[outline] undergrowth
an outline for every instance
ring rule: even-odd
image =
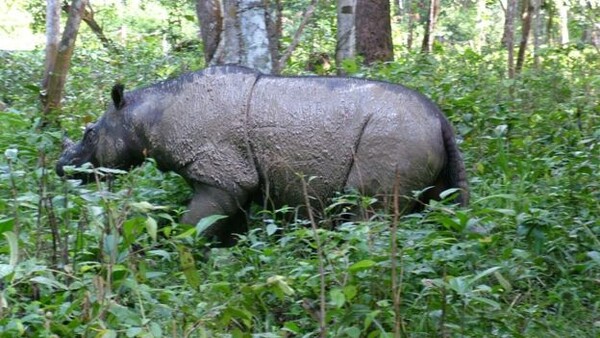
[[[290,208],[253,212],[251,231],[240,237],[237,247],[214,249],[201,237],[200,228],[215,220],[206,218],[198,229],[177,223],[190,190],[179,176],[158,171],[151,161],[127,174],[86,185],[58,178],[53,171],[63,131],[37,132],[36,85],[41,55],[11,54],[6,61],[20,72],[1,75],[0,87],[9,108],[0,113],[0,244],[0,330],[3,336],[196,337],[232,336],[237,337],[317,337],[322,317],[329,337],[391,337],[395,331],[405,336],[597,337],[600,333],[600,222],[598,91],[600,84],[598,53],[574,48],[550,49],[539,69],[530,68],[513,81],[504,80],[502,53],[478,54],[470,49],[438,50],[428,57],[407,52],[396,62],[368,68],[351,67],[355,75],[397,82],[419,90],[436,100],[455,125],[468,170],[473,204],[467,209],[455,208],[451,201],[430,203],[423,212],[401,216],[370,210],[371,198],[352,194],[336,196],[331,205],[359,205],[368,210],[367,217],[313,230],[309,220],[289,221]],[[81,126],[100,115],[115,73],[132,88],[195,67],[190,57],[157,59],[151,66],[133,68],[125,64],[147,59],[131,53],[126,60],[111,60],[102,71],[75,62],[61,123],[71,136],[79,135]],[[113,176],[117,173],[105,169],[97,174]],[[330,219],[341,219],[333,210]]]

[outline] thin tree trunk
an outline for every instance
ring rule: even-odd
[[[118,53],[119,51],[114,42],[107,37],[100,26],[95,20],[94,16],[94,12],[91,6],[86,6],[89,8],[84,8],[82,19],[88,26],[100,41],[104,47],[112,53]],[[62,9],[65,13],[69,13],[71,6],[67,3],[63,1]]]
[[[430,53],[432,50],[433,41],[435,36],[435,30],[437,18],[439,12],[440,6],[440,0],[430,0],[428,15],[427,24],[425,28],[424,37],[422,45],[422,49],[421,49],[423,53]]]
[[[342,69],[342,62],[346,59],[353,59],[356,55],[356,39],[355,20],[356,0],[337,0],[337,31],[336,58],[336,63],[339,74]]]
[[[515,74],[514,57],[514,23],[517,6],[517,0],[508,0],[506,9],[505,14],[505,23],[503,39],[502,44],[507,48],[508,52],[508,66],[507,64],[508,72],[508,78],[513,79]]]
[[[522,17],[522,31],[521,38],[515,71],[518,75],[521,71],[523,66],[529,37],[531,29],[531,25],[534,8],[531,0],[523,0],[522,5],[523,10]]]
[[[560,42],[562,45],[570,43],[569,42],[568,17],[568,8],[566,4],[562,0],[558,0],[556,3],[558,9],[559,21]]]
[[[46,125],[50,122],[57,123],[57,121],[49,121],[49,117],[50,113],[60,109],[62,96],[67,76],[69,69],[77,35],[80,25],[84,8],[87,2],[86,0],[73,0],[69,14],[54,62],[54,66],[46,70],[47,78],[42,82],[47,85],[44,87],[41,99],[44,107],[43,112],[45,121],[42,125]],[[47,65],[52,63],[48,60]]]
[[[266,24],[269,43],[271,58],[273,61],[273,73],[278,75],[285,66],[285,64],[281,64],[276,61],[280,59],[281,42],[282,30],[282,11],[283,9],[281,0],[265,0],[266,16]]]
[[[317,0],[311,0],[311,2],[305,11],[301,22],[293,37],[292,41],[285,52],[281,58],[277,63],[276,69],[282,69],[289,58],[299,43],[301,35],[308,21],[312,16],[316,8]]]
[[[484,16],[486,9],[486,0],[477,0],[476,6],[476,31],[478,32],[475,37],[474,45],[474,49],[479,52],[481,51],[481,47],[485,42],[485,32],[486,20],[484,20]]]
[[[541,6],[541,0],[531,0],[534,8],[533,11],[533,35],[534,41],[533,39],[534,51],[534,67],[538,70],[540,67],[540,58],[539,53],[541,41],[542,29],[542,24],[540,8]]]
[[[407,4],[406,6],[407,10],[408,20],[408,25],[407,40],[406,44],[408,50],[412,49],[412,47],[414,39],[414,28],[417,15],[418,15],[415,10],[414,5],[411,0],[406,0]]]
[[[45,69],[44,76],[42,80],[42,88],[46,89],[47,87],[50,73],[54,68],[56,61],[56,57],[58,53],[58,47],[60,39],[60,10],[61,8],[58,0],[47,0],[46,13],[46,36],[45,59]],[[43,106],[46,106],[45,99],[45,95],[43,92],[41,97]]]
[[[553,30],[554,22],[555,8],[552,2],[547,3],[548,11],[547,17],[548,15],[548,17],[546,25],[546,41],[549,46],[552,46],[554,41]]]

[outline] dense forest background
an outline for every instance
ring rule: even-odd
[[[101,337],[449,337],[598,337],[600,333],[600,7],[599,1],[527,0],[487,1],[483,0],[307,1],[160,1],[45,1],[10,0],[0,3],[0,239],[0,335],[42,337],[96,336]],[[200,230],[215,219],[207,218],[194,227],[177,223],[190,190],[178,175],[158,171],[151,159],[131,172],[86,185],[56,176],[54,168],[64,134],[78,139],[85,125],[101,116],[110,99],[110,88],[119,81],[131,89],[230,60],[272,73],[367,77],[406,85],[432,98],[452,121],[467,165],[472,201],[468,209],[457,208],[450,200],[430,203],[422,212],[400,217],[371,210],[372,197],[341,193],[332,202],[318,232],[311,229],[308,220],[289,221],[294,208],[252,211],[252,229],[234,248],[214,248],[201,237]],[[252,43],[247,31],[236,31],[239,49],[230,54],[219,33],[242,27],[239,13],[258,13],[264,22]],[[330,227],[339,217],[340,207],[360,206],[368,217]],[[116,174],[105,168],[87,169],[99,176]],[[265,47],[261,58],[248,58],[257,46]],[[248,60],[268,61],[257,66]]]

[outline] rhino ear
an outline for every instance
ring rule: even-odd
[[[111,93],[111,96],[115,107],[117,110],[121,108],[125,105],[124,92],[124,85],[119,83],[118,83],[113,86]]]

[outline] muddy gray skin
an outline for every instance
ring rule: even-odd
[[[353,189],[367,195],[377,196],[382,200],[390,196],[397,181],[399,195],[412,196],[413,191],[431,187],[422,199],[438,198],[441,191],[451,188],[460,188],[461,192],[457,200],[463,206],[468,203],[468,190],[464,165],[449,122],[432,102],[421,94],[401,86],[388,83],[349,78],[313,77],[281,77],[264,75],[245,68],[233,66],[217,66],[144,88],[124,93],[122,86],[114,86],[112,93],[113,103],[97,122],[87,127],[83,138],[79,143],[65,142],[65,149],[57,164],[57,174],[63,175],[63,166],[90,163],[94,166],[128,169],[143,162],[145,157],[153,157],[161,170],[175,172],[184,177],[195,193],[181,222],[192,224],[209,215],[220,214],[230,216],[206,231],[206,235],[226,246],[233,244],[232,233],[244,232],[245,226],[244,211],[251,201],[262,197],[271,206],[303,206],[305,201],[300,177],[312,177],[307,188],[316,209],[326,204],[335,192]],[[408,199],[401,199],[400,210],[408,210],[415,204]]]

